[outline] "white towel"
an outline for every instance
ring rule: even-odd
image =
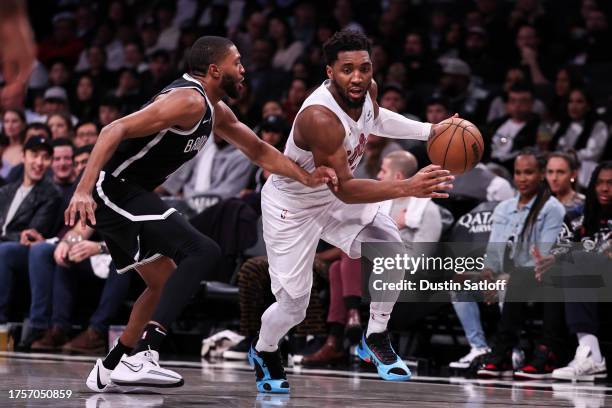
[[[204,357],[208,356],[211,357],[220,357],[224,351],[237,344],[245,338],[241,335],[230,330],[224,330],[202,340],[201,356]]]
[[[406,227],[413,228],[415,229],[420,227],[426,207],[431,199],[429,198],[422,198],[410,197],[406,206],[406,211],[404,220]]]
[[[102,279],[106,279],[108,277],[110,266],[112,259],[110,255],[106,254],[100,254],[98,255],[94,255],[90,257],[91,266],[95,275]]]

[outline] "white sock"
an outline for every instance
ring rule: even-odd
[[[379,212],[376,215],[372,223],[362,229],[353,242],[351,246],[351,252],[356,253],[361,253],[362,244],[374,242],[386,242],[385,251],[391,251],[388,253],[403,253],[409,249],[401,238],[397,231],[393,233],[386,227],[390,221],[386,216]],[[370,317],[366,332],[366,339],[370,334],[384,332],[387,328],[387,324],[394,306],[400,294],[400,290],[386,290],[376,295],[376,301],[370,302]],[[383,274],[378,276],[377,279],[382,279],[383,282],[400,282],[404,276],[404,269],[387,269]],[[393,246],[388,246],[391,242]],[[373,261],[372,257],[369,261]]]
[[[387,325],[390,318],[394,303],[388,302],[372,302],[370,305],[370,316],[366,332],[366,338],[373,333],[379,333],[383,332],[387,329]]]
[[[602,363],[602,357],[599,344],[598,339],[595,335],[588,333],[577,333],[578,341],[579,341],[579,345],[584,346],[588,346],[591,351],[591,356],[596,363]]]

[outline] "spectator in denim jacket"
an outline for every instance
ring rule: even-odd
[[[514,179],[519,195],[500,203],[494,211],[492,228],[488,243],[483,276],[487,279],[493,279],[494,275],[509,274],[501,316],[492,350],[478,371],[479,376],[498,377],[512,372],[512,348],[517,345],[519,335],[524,318],[523,310],[526,303],[521,301],[508,301],[526,289],[537,285],[534,267],[535,263],[530,253],[533,246],[537,247],[541,253],[548,254],[562,229],[565,210],[562,204],[552,196],[545,179],[545,159],[537,155],[534,150],[527,149],[520,152],[514,162]],[[548,376],[559,363],[557,357],[560,353],[564,329],[563,320],[563,305],[558,303],[543,303],[543,336],[541,344],[535,348],[533,357],[522,367],[515,367],[514,375],[526,378],[537,378]]]

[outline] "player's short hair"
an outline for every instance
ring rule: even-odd
[[[327,66],[328,65],[332,65],[338,58],[338,53],[346,51],[366,51],[371,55],[371,46],[369,40],[363,33],[354,30],[344,29],[337,32],[324,43],[323,50]]]
[[[407,151],[402,150],[398,150],[387,154],[384,158],[390,160],[390,167],[395,171],[401,172],[405,179],[413,176],[417,172],[418,168],[418,163],[416,157],[411,153]]]
[[[188,65],[191,73],[203,75],[207,75],[210,64],[218,64],[227,54],[230,47],[234,45],[232,41],[226,38],[217,36],[202,36],[194,43],[189,52],[188,59]]]

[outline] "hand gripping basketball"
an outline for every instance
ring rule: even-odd
[[[432,163],[439,165],[448,170],[453,174],[460,174],[468,171],[478,164],[482,156],[484,149],[484,143],[480,132],[475,125],[468,121],[459,117],[456,113],[454,116],[439,123],[432,126],[432,133],[427,143],[427,153]]]
[[[429,165],[418,172],[413,176],[403,182],[404,196],[411,196],[423,198],[448,198],[448,193],[437,192],[441,190],[449,190],[453,188],[453,185],[449,183],[454,180],[454,176],[450,175],[450,172],[441,168],[441,166],[435,165]]]

